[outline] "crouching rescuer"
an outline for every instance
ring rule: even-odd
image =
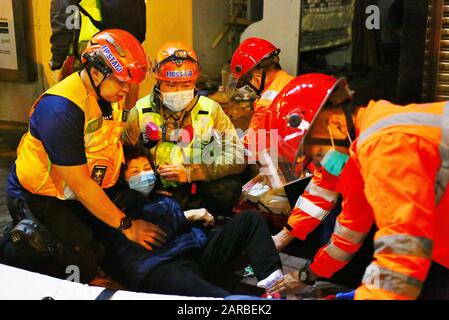
[[[232,123],[219,104],[208,98],[199,95],[195,88],[196,82],[200,74],[200,68],[195,51],[190,46],[178,41],[171,41],[164,44],[158,51],[152,71],[157,81],[151,94],[139,100],[130,113],[123,136],[125,144],[135,145],[141,142],[149,149],[161,180],[161,188],[171,193],[184,210],[203,207],[215,215],[228,215],[240,195],[242,183],[240,174],[245,168],[244,161],[243,146]]]
[[[42,94],[31,108],[29,130],[23,137],[17,150],[17,159],[13,165],[7,184],[7,204],[15,225],[10,242],[5,247],[5,263],[58,277],[67,277],[66,271],[69,266],[78,266],[81,282],[88,282],[96,276],[97,264],[103,256],[103,248],[94,238],[89,221],[99,220],[122,233],[130,240],[148,248],[155,238],[165,236],[157,226],[142,220],[131,220],[108,199],[106,191],[117,182],[123,160],[123,151],[120,139],[124,126],[123,99],[129,90],[130,84],[139,84],[145,79],[148,68],[148,60],[143,48],[137,39],[126,31],[115,29],[100,31],[91,40],[82,55],[83,70],[69,76]]]

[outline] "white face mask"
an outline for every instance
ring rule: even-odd
[[[194,89],[190,89],[192,90],[187,90],[175,92],[168,92],[166,93],[162,92],[163,100],[164,105],[172,111],[175,112],[179,112],[183,110],[194,98]]]

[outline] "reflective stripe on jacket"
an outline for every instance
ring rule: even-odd
[[[117,104],[113,104],[113,120],[104,120],[100,108],[94,96],[88,95],[78,73],[74,73],[45,92],[33,105],[30,112],[30,117],[44,94],[57,95],[68,99],[78,106],[84,113],[85,118],[84,129],[84,142],[88,168],[91,176],[101,187],[106,188],[113,186],[119,177],[121,165],[123,161],[123,153],[122,144],[120,140],[124,125],[122,121],[122,107]],[[22,138],[17,150],[16,170],[18,178],[22,186],[32,193],[42,195],[56,197],[63,199],[74,198],[72,194],[62,179],[54,169],[41,141],[33,136],[29,130]]]
[[[322,167],[315,172],[313,177],[303,194],[299,197],[297,202],[289,217],[286,227],[291,235],[304,241],[308,235],[321,223],[333,208],[340,194],[336,190],[339,178],[329,173]]]
[[[351,157],[342,174],[343,210],[338,219],[342,225],[360,233],[353,233],[354,239],[360,239],[374,220],[379,230],[375,236],[374,245],[375,249],[374,260],[365,273],[362,286],[356,290],[355,299],[415,299],[419,294],[427,275],[431,260],[449,268],[449,198],[447,190],[449,178],[449,106],[446,102],[427,104],[412,104],[405,107],[394,105],[386,101],[370,102],[362,121],[360,135],[351,147]],[[320,250],[310,268],[319,274],[328,276],[342,267],[354,252],[355,246],[346,247],[343,242],[339,242],[336,230],[330,244]]]
[[[169,163],[169,164],[182,165],[186,163],[192,163],[194,157],[199,157],[196,162],[201,162],[201,157],[204,147],[211,141],[214,124],[211,115],[213,105],[213,101],[204,97],[200,97],[196,104],[190,112],[191,121],[193,129],[193,139],[184,135],[191,135],[186,131],[181,133],[183,141],[190,141],[186,147],[180,147],[179,142],[164,141],[160,141],[150,151],[153,157],[155,165],[157,166]],[[156,124],[160,127],[163,127],[165,121],[159,113],[155,112],[155,108],[149,108],[143,104],[139,103],[136,106],[139,116],[140,135],[144,143],[149,141],[146,135],[146,127],[147,123],[152,122]],[[170,182],[160,179],[164,187],[175,187],[179,184]]]
[[[206,97],[198,97],[195,104],[185,116],[179,127],[190,133],[189,126],[193,126],[193,138],[183,149],[170,147],[175,143],[165,142],[162,147],[160,142],[156,149],[161,148],[160,152],[166,157],[170,158],[166,151],[167,149],[174,150],[172,164],[180,164],[181,157],[176,155],[183,154],[183,164],[188,170],[191,181],[208,181],[218,179],[230,175],[241,173],[245,169],[244,162],[243,145],[232,123],[219,104]],[[154,102],[153,93],[138,101],[135,107],[130,112],[123,135],[123,139],[126,144],[134,145],[139,142],[139,138],[145,141],[146,137],[144,135],[146,125],[150,120],[161,127],[165,121],[159,113],[159,109]],[[202,153],[195,151],[212,150],[215,146],[220,146],[220,152],[213,153],[203,164]],[[193,161],[184,161],[186,159],[193,159]],[[214,132],[213,137],[210,135]]]
[[[211,116],[213,105],[213,101],[204,97],[200,97],[196,104],[190,112],[190,116],[193,129],[193,137],[183,137],[183,140],[190,141],[186,147],[181,148],[177,142],[161,141],[154,147],[151,150],[156,166],[167,163],[174,164],[178,164],[191,163],[192,157],[199,153],[195,151],[196,147],[200,147],[199,155],[203,149],[211,140],[214,123]],[[145,134],[147,122],[152,122],[156,124],[160,127],[164,126],[165,121],[159,113],[155,112],[155,109],[147,106],[141,103],[137,103],[136,108],[139,115],[140,136],[145,143],[148,139]],[[190,134],[186,130],[183,134]],[[185,156],[189,159],[184,159]]]
[[[193,148],[196,146],[201,146],[202,148],[210,142],[212,138],[212,131],[214,128],[214,123],[212,115],[214,103],[215,102],[205,97],[199,97],[197,102],[190,112],[190,116],[193,129],[193,137],[182,137],[188,139],[189,143],[183,150],[184,155],[193,155]],[[139,116],[139,121],[140,135],[144,143],[149,141],[145,134],[147,123],[152,122],[161,127],[162,127],[165,121],[159,113],[155,112],[155,108],[139,102],[135,105]],[[164,154],[155,157],[157,163],[159,158],[161,163],[166,162],[177,164],[182,164],[177,157],[170,157],[170,151],[164,148]],[[180,149],[177,145],[177,143],[167,142],[168,144],[172,145],[172,148]],[[175,150],[173,154],[178,154],[182,150]],[[153,153],[156,149],[154,148],[153,149]]]

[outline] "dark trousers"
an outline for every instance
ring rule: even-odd
[[[230,216],[233,208],[240,196],[243,183],[241,176],[237,175],[233,175],[210,181],[203,181],[195,182],[196,193],[192,193],[192,184],[185,184],[173,192],[174,197],[184,210],[202,208],[206,208],[211,214],[216,215]]]
[[[424,283],[423,288],[418,299],[421,300],[449,300],[449,270],[441,265],[433,262],[429,270],[428,275]]]
[[[73,266],[67,269],[70,265],[78,267],[81,282],[87,283],[94,279],[97,271],[97,266],[104,254],[104,247],[93,239],[93,233],[87,223],[90,214],[78,201],[63,201],[53,197],[38,196],[31,200],[15,199],[7,198],[7,205],[14,222],[19,221],[24,218],[28,218],[25,211],[29,209],[30,213],[50,232],[52,241],[64,244],[64,250],[38,262],[31,258],[30,252],[20,250],[10,242],[4,247],[6,263],[11,265],[32,271],[37,272],[64,279],[72,275]]]
[[[144,280],[141,290],[148,292],[191,296],[222,297],[230,295],[228,291],[213,284],[217,275],[230,274],[234,270],[230,268],[243,252],[254,269],[257,279],[262,280],[278,269],[282,269],[282,264],[265,222],[261,216],[254,212],[245,212],[235,217],[226,224],[212,232],[205,248],[195,254],[184,256],[160,265]]]

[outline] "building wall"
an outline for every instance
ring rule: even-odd
[[[155,58],[157,51],[165,42],[175,40],[182,41],[192,46],[193,37],[192,16],[192,0],[172,0],[168,1],[158,0],[146,0],[147,4],[147,27],[146,40],[144,43],[144,48],[151,59]],[[154,83],[154,78],[149,77],[141,87],[140,96],[144,96],[148,94]]]
[[[50,77],[49,71],[46,75],[43,69],[48,69],[47,65],[50,58],[49,39],[51,32],[49,20],[50,1],[27,0],[30,20],[28,33],[32,35],[33,49],[32,47],[34,57],[37,64],[37,74],[38,78],[36,82],[32,83],[21,83],[0,81],[0,120],[12,120],[22,122],[27,122],[29,109],[31,105],[48,84]]]
[[[202,68],[202,74],[214,79],[220,79],[221,71],[222,67],[228,62],[227,51],[227,42],[229,34],[226,34],[219,44],[215,49],[211,49],[211,44],[219,33],[224,30],[225,24],[228,20],[229,5],[229,1],[217,0],[193,0],[193,47],[197,54]]]
[[[29,109],[36,98],[50,86],[54,83],[48,63],[51,57],[49,38],[51,34],[50,17],[50,0],[26,0],[29,6],[31,23],[29,32],[33,35],[34,55],[37,66],[38,81],[31,83],[21,83],[0,81],[0,120],[27,122]],[[166,40],[180,40],[192,45],[192,0],[173,0],[169,1],[153,0],[147,0],[147,31],[144,46],[147,53],[151,58],[155,57],[157,50]],[[149,78],[141,85],[140,96],[148,94],[154,82],[153,78]]]

